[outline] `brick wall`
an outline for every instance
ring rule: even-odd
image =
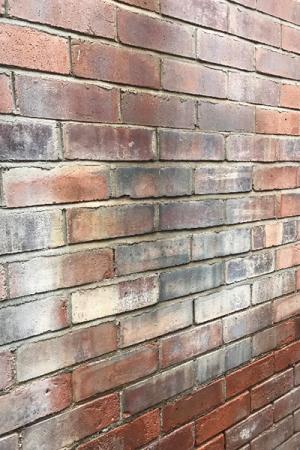
[[[300,115],[300,2],[296,0],[80,0],[1,0],[0,5],[0,158],[1,164],[0,281],[0,450],[192,450],[300,450]]]

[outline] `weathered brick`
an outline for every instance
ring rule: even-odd
[[[14,108],[13,100],[13,96],[11,82],[10,76],[4,73],[0,73],[0,84],[1,98],[0,109],[0,113],[12,113]]]
[[[214,288],[223,284],[224,280],[222,263],[215,263],[217,264],[203,265],[197,267],[185,268],[170,272],[165,272],[160,275],[160,300],[162,301],[169,300],[173,298],[179,297]]]
[[[239,192],[246,192],[251,190],[252,186],[252,168],[249,166],[242,167],[228,166],[223,167],[208,166],[195,169],[195,194],[205,194]]]
[[[284,107],[298,109],[300,100],[300,90],[298,85],[289,84],[285,84],[281,86],[280,97],[280,105]]]
[[[173,60],[163,60],[162,71],[162,86],[165,90],[170,91],[199,95],[221,98],[226,98],[227,90],[227,76],[224,71],[208,68],[195,63],[189,63]]]
[[[255,281],[252,288],[252,301],[254,304],[258,304],[292,292],[295,290],[295,277],[294,273],[290,272],[286,272],[281,274],[275,274],[270,277]]]
[[[52,0],[50,4],[47,0],[29,0],[24,4],[20,4],[19,0],[11,0],[8,6],[9,15],[19,18],[25,19],[34,22],[42,23],[58,27],[78,31],[87,34],[111,38],[115,38],[115,6],[104,2],[101,0],[86,0],[84,5],[72,0]]]
[[[129,387],[124,390],[123,399],[123,408],[125,414],[131,415],[144,410],[154,405],[170,398],[192,387],[194,382],[193,363],[190,362],[160,374],[156,375],[150,379]]]
[[[262,190],[287,189],[296,188],[299,184],[299,177],[298,168],[294,166],[286,166],[282,167],[256,167],[254,171],[254,175],[253,179],[254,189],[259,191]]]
[[[200,297],[195,300],[195,319],[196,323],[201,323],[221,317],[246,308],[250,306],[251,296],[250,285],[245,285],[228,290],[224,290],[207,296]]]
[[[153,160],[155,155],[154,131],[148,129],[121,127],[114,127],[104,125],[69,123],[64,126],[65,155],[67,159],[75,159],[106,160],[111,161],[116,160],[127,161],[144,161]]]
[[[205,353],[206,351],[214,349],[222,344],[222,328],[220,320],[209,324],[194,328],[190,330],[178,333],[169,337],[163,338],[160,345],[160,358],[161,366],[164,367],[178,363],[200,354]]]
[[[245,105],[237,105],[234,103],[217,103],[200,101],[198,105],[198,122],[201,130],[218,131],[224,132],[227,131],[232,131],[236,132],[240,131],[247,132],[255,132],[255,112],[253,106]]]
[[[124,123],[131,124],[154,126],[163,126],[173,128],[194,128],[195,122],[195,101],[190,99],[179,99],[175,96],[157,95],[146,93],[127,92],[122,95],[121,102],[121,108],[123,120]]]
[[[300,264],[300,244],[295,244],[293,245],[288,247],[280,248],[276,251],[276,268],[278,269],[282,269],[292,267]]]
[[[284,443],[277,447],[277,450],[297,450],[297,449],[299,446],[300,437],[300,433],[298,433],[294,435]]]
[[[68,74],[70,70],[69,52],[67,39],[43,32],[39,30],[23,26],[19,26],[6,23],[1,23],[0,28],[0,64],[49,72]]]
[[[134,381],[151,374],[157,370],[158,364],[158,353],[156,347],[150,345],[131,351],[133,352],[121,354],[110,359],[102,361],[75,369],[73,373],[73,379],[74,395],[75,401],[79,401],[100,393]]]
[[[144,234],[154,231],[154,205],[130,205],[128,206],[119,206],[92,208],[75,208],[67,211],[68,237],[68,242],[73,243],[86,241],[101,240],[116,237]]]
[[[119,104],[119,95],[116,89],[102,87],[92,84],[46,78],[39,78],[35,77],[18,75],[16,78],[16,93],[18,100],[19,108],[21,115],[42,118],[47,118],[65,120],[72,120],[110,123],[119,121],[118,102]],[[43,102],[39,101],[43,97]]]
[[[9,351],[4,351],[0,353],[0,391],[9,387],[10,387],[13,382],[13,356],[11,352]],[[0,450],[2,450],[1,445],[0,446]]]
[[[296,389],[292,390],[284,396],[274,402],[274,421],[276,422],[294,411],[300,407],[300,388],[294,388]]]
[[[160,158],[163,160],[190,160],[194,161],[201,160],[223,160],[225,156],[224,149],[224,140],[223,136],[216,134],[202,134],[195,132],[188,132],[172,130],[161,130],[159,134],[160,150]]]
[[[288,392],[293,388],[293,369],[289,369],[281,374],[277,375],[262,383],[254,387],[251,391],[251,409],[254,410],[260,409]]]
[[[275,0],[258,0],[256,5],[257,9],[271,15],[291,22],[300,25],[300,10],[298,2],[295,0],[286,0],[284,4]]]
[[[291,137],[292,138],[281,138],[277,140],[277,159],[280,161],[299,161],[300,155],[300,142],[299,138],[295,138]]]
[[[62,374],[54,377],[40,380],[34,382],[17,388],[9,393],[0,397],[0,405],[2,413],[0,419],[0,432],[3,434],[35,421],[38,419],[62,410],[71,404],[72,399],[71,390],[71,381],[70,374]]]
[[[203,445],[202,445],[196,449],[199,450],[224,450],[225,448],[225,441],[223,433]]]
[[[124,3],[134,6],[142,8],[149,10],[158,12],[159,10],[159,0],[123,0]]]
[[[291,366],[300,360],[300,343],[298,339],[297,341],[293,343],[288,346],[276,351],[275,354],[275,366],[277,371],[283,370],[288,367]]]
[[[296,136],[300,135],[300,114],[297,112],[291,112],[270,110],[257,108],[256,113],[256,133],[267,134],[292,135]]]
[[[226,282],[231,283],[249,278],[251,278],[268,273],[273,272],[275,265],[274,254],[270,251],[263,252],[257,253],[241,258],[232,259],[226,262]]]
[[[299,314],[300,314],[300,306],[299,302],[300,298],[300,294],[296,294],[287,297],[281,298],[277,300],[273,303],[273,318],[274,322],[278,322]]]
[[[85,78],[108,81],[124,84],[153,88],[160,88],[160,74],[159,61],[158,57],[140,52],[126,49],[126,48],[114,46],[98,42],[76,41],[75,39],[72,43],[72,53],[73,71],[74,75]]]
[[[266,78],[257,77],[257,76],[251,73],[250,74],[241,72],[229,72],[228,87],[228,93],[229,99],[243,102],[276,106],[279,104],[279,85],[273,81]],[[250,138],[245,136],[245,138],[251,139]]]
[[[171,22],[166,20],[162,20],[145,15],[139,14],[124,10],[119,10],[118,17],[118,33],[121,42],[129,45],[151,49],[173,54],[190,57],[195,57],[195,31],[194,27]]]
[[[255,450],[260,450],[263,448],[278,448],[278,445],[288,440],[291,435],[292,437],[293,431],[293,421],[292,417],[288,417],[277,424],[275,424],[272,428],[261,435],[251,442],[251,447]]]
[[[298,320],[291,320],[282,323],[267,329],[254,335],[252,340],[253,350],[253,356],[257,356],[263,353],[271,351],[283,345],[289,344],[300,337],[299,322]]]
[[[279,213],[280,217],[285,217],[296,216],[300,215],[300,197],[298,193],[294,193],[296,194],[282,194],[280,198],[280,206]]]
[[[185,264],[190,261],[190,238],[183,238],[179,239],[164,239],[127,245],[116,246],[115,255],[116,267],[118,274],[122,275],[162,268]]]
[[[79,323],[96,319],[153,305],[158,302],[158,285],[156,276],[145,277],[134,280],[125,281],[117,284],[79,291],[71,294],[72,314],[72,319],[73,323]]]
[[[295,385],[299,385],[300,383],[300,364],[297,364],[295,367]]]
[[[105,278],[110,278],[113,272],[112,257],[112,251],[108,249],[99,249],[55,256],[41,257],[37,257],[27,261],[10,263],[8,268],[10,292],[11,297],[16,297],[68,287],[100,281]]]
[[[300,52],[300,34],[298,29],[287,26],[283,24],[282,25],[282,48],[285,50],[291,51],[299,54]]]
[[[201,260],[206,259],[234,254],[243,253],[249,251],[251,247],[250,236],[250,229],[241,228],[239,229],[222,231],[220,232],[212,232],[197,234],[193,234],[192,247],[192,260]]]
[[[7,270],[5,266],[1,265],[0,266],[0,300],[4,300],[7,296]]]
[[[58,295],[31,302],[8,307],[0,310],[0,319],[2,324],[0,332],[0,343],[1,345],[44,333],[45,332],[58,330],[67,327],[69,323],[67,310],[68,304],[68,297],[63,295],[59,296]]]
[[[209,226],[220,225],[224,223],[224,211],[223,209],[224,205],[222,200],[208,200],[204,201],[189,201],[173,203],[168,203],[160,205],[160,230],[168,230],[200,228],[204,228]]]
[[[42,448],[45,450],[52,450],[61,448],[72,444],[77,441],[97,432],[118,420],[120,415],[119,406],[119,400],[117,394],[113,394],[108,396],[98,399],[46,420],[25,429],[23,436],[23,446],[24,450],[31,450],[34,448]]]
[[[193,320],[192,301],[184,301],[179,303],[165,306],[161,306],[148,312],[122,319],[120,322],[121,330],[121,341],[120,343],[121,347],[125,347],[172,332],[187,327],[192,324]]]
[[[194,449],[194,429],[193,424],[188,424],[165,437],[160,440],[158,450],[181,450],[183,449],[190,450]]]
[[[232,135],[227,137],[227,159],[231,161],[277,161],[276,152],[276,146],[277,142],[273,137],[258,136],[236,135]]]
[[[107,199],[109,196],[109,180],[107,171],[94,166],[85,166],[65,166],[52,168],[47,170],[40,168],[13,168],[3,173],[3,193],[6,206],[15,207],[59,203],[64,203]]]
[[[295,424],[295,430],[298,431],[299,431],[300,425],[300,411],[298,411],[294,414]]]
[[[17,450],[19,449],[18,436],[17,434],[13,434],[13,435],[0,439],[0,450]]]
[[[217,34],[199,29],[197,39],[197,55],[200,60],[214,63],[226,66],[229,66],[252,71],[254,70],[255,60],[255,48],[253,44],[224,34]]]
[[[249,222],[268,219],[275,218],[275,196],[261,196],[259,197],[248,197],[235,199],[231,199],[226,201],[226,223],[231,224],[238,223]]]
[[[289,54],[284,52],[274,51],[270,49],[257,47],[256,52],[256,70],[259,72],[272,75],[281,77],[286,78],[298,80],[299,76],[300,62],[300,57]]]
[[[252,249],[259,249],[271,247],[281,245],[289,242],[293,242],[297,240],[297,221],[288,221],[286,222],[279,222],[271,223],[264,225],[257,226],[252,229]]]

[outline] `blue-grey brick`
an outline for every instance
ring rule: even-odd
[[[252,167],[248,166],[235,166],[211,166],[198,168],[195,172],[195,194],[202,194],[225,193],[243,192],[247,192],[251,190],[252,184]]]
[[[235,343],[230,345],[225,348],[225,370],[227,371],[237,367],[245,363],[251,359],[251,338],[247,338]]]
[[[252,300],[254,304],[259,304],[290,293],[295,290],[295,273],[291,272],[281,273],[272,275],[271,277],[267,277],[254,282],[252,290]]]
[[[241,258],[232,259],[226,263],[226,283],[231,283],[249,278],[255,277],[261,275],[274,271],[274,255],[272,251],[268,251],[266,252],[262,252],[245,257]]]
[[[207,355],[202,356],[196,360],[196,379],[199,384],[201,384],[218,377],[222,375],[225,371],[225,349],[223,348],[214,352],[206,354]]]

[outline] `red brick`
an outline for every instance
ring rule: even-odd
[[[258,333],[253,336],[253,357],[267,352],[292,342],[300,337],[300,328],[297,319],[281,323],[268,329]]]
[[[250,411],[250,397],[249,393],[245,393],[222,406],[196,421],[195,427],[196,437],[196,444],[200,445],[203,442],[229,428],[249,415]]]
[[[12,89],[11,84],[11,80],[9,75],[0,73],[0,88],[1,96],[0,109],[0,113],[12,113],[14,108],[13,99]]]
[[[214,438],[205,444],[200,446],[201,447],[197,447],[197,450],[224,450],[225,448],[225,442],[224,435],[222,434]]]
[[[259,197],[247,197],[243,198],[231,199],[226,201],[226,223],[230,224],[239,223],[249,222],[268,219],[275,218],[275,196],[261,196]]]
[[[75,408],[64,413],[53,417],[25,429],[23,436],[23,446],[24,450],[31,450],[34,448],[39,448],[45,450],[51,450],[61,448],[72,444],[77,441],[95,433],[117,421],[120,415],[119,406],[119,399],[116,393],[108,396],[98,399]]]
[[[284,420],[279,423],[275,425],[269,430],[264,433],[251,442],[251,449],[255,450],[279,448],[278,445],[287,440],[293,433],[293,418],[290,416]]]
[[[294,56],[288,53],[280,52],[264,48],[257,48],[256,53],[256,70],[259,72],[276,76],[298,80],[299,76],[300,62],[300,56]]]
[[[300,389],[299,387],[292,390],[284,396],[277,400],[274,404],[274,421],[276,422],[284,417],[288,415],[300,407]]]
[[[278,322],[289,318],[290,317],[300,314],[300,294],[296,294],[287,297],[281,298],[277,300],[273,303],[273,318],[274,322]]]
[[[259,191],[262,190],[287,189],[296,188],[299,184],[299,174],[298,167],[294,166],[287,166],[283,167],[256,167],[254,171],[254,180],[253,178],[254,189]]]
[[[35,421],[38,419],[62,410],[71,404],[72,399],[71,390],[71,379],[70,374],[62,374],[51,378],[39,380],[29,384],[19,387],[7,394],[0,397],[0,407],[2,412],[0,420],[0,433],[3,434]]]
[[[283,49],[297,53],[300,53],[300,33],[298,29],[297,28],[293,28],[282,24],[282,47]]]
[[[87,34],[111,38],[115,38],[115,6],[107,3],[102,0],[85,0],[84,4],[71,0],[51,0],[51,2],[44,0],[27,0],[26,4],[22,4],[17,0],[10,0],[8,7],[8,11],[11,16],[28,20],[32,22],[36,22],[46,24],[53,26],[78,31]]]
[[[159,12],[159,0],[123,0],[124,3],[134,6],[157,12]]]
[[[27,27],[13,25],[5,23],[1,23],[0,28],[0,63],[3,65],[15,66],[24,68],[57,73],[68,74],[70,70],[69,52],[67,39]]]
[[[7,274],[7,268],[2,265],[0,265],[0,301],[5,299],[7,296],[7,280],[6,282]]]
[[[162,20],[145,15],[139,14],[124,10],[119,10],[118,17],[118,33],[121,42],[129,45],[151,49],[173,54],[190,57],[195,57],[195,31],[194,27],[171,22],[166,20]]]
[[[300,244],[295,244],[293,245],[288,247],[280,248],[276,251],[276,265],[277,269],[282,269],[292,267],[300,264]]]
[[[16,78],[16,93],[18,100],[19,108],[21,115],[43,118],[97,122],[119,122],[119,116],[118,107],[119,99],[119,95],[117,89],[109,89],[98,86],[94,84],[83,84],[78,82],[36,77],[18,75]],[[42,97],[43,102],[39,101]]]
[[[281,195],[280,200],[280,217],[285,217],[296,216],[300,215],[300,195],[296,193],[297,194],[285,194]]]
[[[237,167],[233,166],[218,166],[220,167],[206,165],[206,167],[197,168],[195,171],[195,194],[208,194],[234,192],[246,192],[251,190],[252,186],[252,168],[248,166],[241,166]]]
[[[286,112],[262,109],[257,108],[256,113],[256,132],[262,134],[292,135],[296,136],[300,135],[300,114],[297,112]]]
[[[8,268],[9,276],[10,294],[12,298],[52,290],[100,281],[106,278],[112,277],[113,270],[112,257],[112,251],[108,249],[100,249],[46,257],[38,257],[27,261],[10,263]]]
[[[164,406],[162,410],[162,428],[165,433],[196,418],[201,415],[215,408],[224,402],[225,398],[225,385],[223,380],[219,380],[194,392],[188,396],[177,400],[173,403]]]
[[[92,208],[78,208],[67,210],[68,234],[68,242],[73,243],[87,241],[107,239],[109,238],[142,234],[148,233],[154,231],[154,209],[153,205],[132,205],[128,206],[124,206]]]
[[[275,138],[268,137],[256,135],[257,136],[236,135],[232,135],[227,137],[227,157],[229,161],[273,161],[277,161],[276,150],[276,142]]]
[[[299,5],[297,0],[287,0],[283,3],[276,0],[257,0],[257,6],[256,4],[257,9],[274,16],[300,25],[300,10]]]
[[[300,341],[296,341],[296,342],[275,352],[275,367],[276,371],[280,371],[283,370],[299,361],[300,361]]]
[[[136,450],[152,441],[159,436],[160,430],[159,410],[156,410],[149,412],[129,423],[115,429],[91,441],[79,446],[77,450],[91,450],[100,449],[107,450],[117,448],[116,445],[123,450]]]
[[[267,105],[278,106],[279,102],[279,84],[269,79],[255,76],[257,74],[242,72],[229,72],[228,87],[228,98],[232,100],[243,102]],[[254,137],[245,136],[242,138],[246,139],[254,141]]]
[[[293,386],[293,368],[283,373],[275,376],[268,380],[255,387],[251,391],[251,409],[254,410],[260,409],[265,406],[272,402],[279,397],[285,394],[291,390]]]
[[[272,356],[267,356],[232,373],[226,376],[226,391],[227,397],[231,397],[244,391],[250,387],[271,376],[274,372],[274,360]]]
[[[153,160],[155,155],[155,148],[154,131],[147,129],[122,127],[102,126],[91,124],[75,124],[69,123],[64,126],[65,155],[67,159],[87,159],[99,161],[104,160],[112,161],[117,160],[126,161],[144,161]]]
[[[73,73],[78,76],[84,78],[108,81],[136,86],[143,86],[153,88],[160,88],[160,67],[158,57],[142,52],[97,42],[72,41],[72,51]]]
[[[158,353],[156,347],[149,345],[127,353],[123,353],[108,360],[104,360],[97,363],[79,367],[73,373],[73,383],[74,397],[75,401],[79,401],[108,390],[115,389],[119,386],[129,383],[153,373],[157,370],[158,364]]]
[[[101,200],[109,198],[109,179],[108,172],[95,166],[68,166],[56,167],[52,169],[27,168],[14,168],[3,173],[3,191],[5,204],[9,207],[14,207],[49,204]]]
[[[11,386],[13,382],[13,356],[11,352],[9,351],[4,351],[0,353],[0,391],[7,388]],[[1,445],[0,448],[1,450]]]
[[[238,105],[235,103],[217,103],[201,101],[198,105],[198,118],[199,128],[204,131],[210,130],[211,131],[232,131],[236,132],[240,131],[247,132],[255,132],[255,113],[254,106],[244,105]]]
[[[193,424],[188,424],[163,438],[159,441],[158,450],[190,450],[194,449],[194,428]]]
[[[281,86],[280,99],[280,105],[284,107],[290,108],[299,109],[300,99],[300,89],[299,85],[287,84],[285,84]]]
[[[193,387],[194,383],[194,378],[193,361],[169,370],[163,373],[156,375],[151,378],[125,389],[123,393],[123,408],[125,416],[135,414],[177,395]]]
[[[162,126],[174,128],[194,128],[195,122],[195,102],[190,99],[185,99],[174,97],[153,95],[146,93],[141,93],[127,92],[122,95],[121,104],[122,115],[124,123],[141,125],[158,126]]]

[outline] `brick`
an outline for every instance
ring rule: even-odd
[[[276,422],[294,411],[300,407],[300,388],[294,388],[296,389],[292,390],[284,396],[274,402],[274,421]]]
[[[190,395],[179,399],[172,403],[164,405],[162,409],[162,428],[165,433],[196,418],[201,415],[213,409],[224,402],[225,398],[224,380],[219,380],[194,392]]]
[[[300,246],[299,244],[295,244],[293,245],[288,247],[280,248],[276,251],[276,268],[278,269],[282,269],[295,266],[299,264],[300,264]]]
[[[266,357],[252,363],[226,376],[226,393],[229,398],[238,394],[246,390],[253,385],[262,381],[268,378],[273,375],[274,371],[274,360],[272,356],[266,356]]]
[[[11,352],[7,351],[2,351],[0,354],[0,391],[7,388],[11,386],[13,382],[13,356]],[[0,450],[2,450],[1,445],[0,446]]]
[[[22,262],[15,262],[8,265],[10,293],[11,297],[18,297],[51,290],[95,282],[112,276],[113,269],[112,264],[112,251],[108,249],[101,249],[54,256],[42,257],[38,257]]]
[[[0,450],[18,450],[19,446],[18,441],[18,436],[17,434],[13,434],[13,435],[5,437],[1,439],[0,440]]]
[[[263,134],[292,135],[296,136],[300,135],[300,116],[298,112],[286,112],[262,109],[256,109],[256,132]]]
[[[260,409],[288,392],[293,388],[293,368],[283,373],[275,376],[268,380],[255,387],[251,391],[251,409],[254,410]]]
[[[130,45],[183,56],[191,57],[195,57],[195,29],[191,26],[183,25],[165,20],[161,20],[156,18],[123,10],[119,10],[118,17],[118,33],[121,42]]]
[[[119,122],[119,116],[118,107],[119,99],[118,90],[110,88],[109,89],[92,84],[69,81],[18,75],[16,78],[16,93],[18,100],[19,108],[21,115],[40,118],[46,118],[64,120],[72,120],[96,122]],[[43,97],[43,102],[39,101]]]
[[[0,265],[0,301],[5,299],[7,296],[7,280],[6,282],[7,276],[7,268],[2,265]]]
[[[192,387],[194,382],[193,363],[191,362],[157,375],[156,375],[149,380],[144,381],[125,389],[123,397],[123,403],[124,413],[127,415],[131,415],[141,411],[170,398]]]
[[[134,6],[142,8],[153,11],[159,12],[159,0],[123,0],[124,3]]]
[[[294,414],[295,426],[295,430],[298,431],[299,431],[300,424],[299,419],[300,421],[300,412],[299,410]]]
[[[280,161],[299,161],[300,155],[299,147],[300,141],[298,138],[282,138],[277,141],[277,159]]]
[[[258,304],[292,292],[295,290],[295,277],[294,273],[290,272],[286,272],[281,274],[275,274],[270,277],[255,281],[253,284],[252,293],[252,301],[254,304]]]
[[[17,378],[22,381],[55,371],[102,355],[116,350],[117,344],[116,328],[113,323],[108,323],[97,326],[70,332],[55,338],[27,344],[20,348],[17,352]],[[34,358],[35,364],[31,364]]]
[[[71,294],[72,314],[72,319],[73,323],[78,323],[92,320],[142,308],[155,304],[158,300],[158,282],[155,276],[145,277],[134,280],[125,281],[117,284],[95,288],[87,290],[82,290]]]
[[[3,173],[3,193],[6,206],[14,207],[59,203],[102,200],[109,198],[109,183],[108,172],[100,168],[93,166],[63,166],[50,169],[35,168],[31,167],[23,168],[14,168]]]
[[[280,23],[265,15],[234,6],[232,6],[229,11],[229,32],[247,39],[277,47],[281,47],[281,25]]]
[[[247,7],[255,9],[256,5],[256,0],[231,0],[235,3],[243,5]]]
[[[289,221],[285,222],[277,222],[259,226],[253,228],[252,231],[253,249],[258,249],[271,247],[281,245],[289,242],[293,242],[297,240],[297,225],[296,221]]]
[[[226,264],[226,282],[230,284],[231,283],[249,278],[251,278],[268,273],[272,272],[274,271],[275,263],[274,256],[273,252],[266,251],[239,258],[229,260]]]
[[[292,417],[289,417],[275,425],[269,430],[264,433],[251,442],[251,447],[255,450],[259,450],[263,448],[277,448],[277,446],[288,440],[292,436],[293,432],[293,421]]]
[[[63,224],[63,216],[61,211],[35,211],[34,213],[26,211],[22,212],[6,211],[2,210],[0,214],[0,254],[5,254],[22,252],[47,248],[54,248],[64,245]]]
[[[112,161],[117,160],[126,161],[144,161],[153,160],[155,155],[154,134],[153,130],[136,128],[120,127],[113,127],[104,125],[69,123],[64,125],[64,133],[65,155],[66,159],[87,159],[99,161],[103,160]]]
[[[278,322],[299,314],[300,314],[300,307],[299,302],[300,294],[295,294],[297,295],[294,295],[278,299],[273,304],[273,318],[274,322]]]
[[[227,159],[230,161],[263,161],[277,161],[276,152],[276,141],[273,137],[258,136],[236,135],[232,135],[227,137]]]
[[[223,136],[216,134],[202,134],[195,132],[190,132],[171,130],[162,130],[159,132],[160,152],[160,158],[163,160],[189,160],[193,161],[204,160],[223,160],[225,156],[224,151],[224,140]]]
[[[247,132],[255,132],[255,112],[253,106],[245,105],[237,105],[234,103],[216,103],[200,101],[198,107],[198,122],[201,130],[218,131],[223,132],[228,131],[232,131],[236,132],[240,131]]]
[[[132,382],[155,372],[158,366],[158,353],[156,347],[150,345],[131,351],[133,352],[125,353],[112,357],[111,359],[102,361],[75,369],[73,373],[73,379],[74,397],[75,401],[79,401],[111,389],[115,389],[119,386]]]
[[[187,327],[192,324],[193,318],[192,306],[193,306],[191,301],[183,301],[183,302],[175,304],[163,306],[141,314],[122,319],[120,325],[121,340],[120,345],[122,347],[130,346],[130,345],[160,336]]]
[[[110,431],[91,441],[79,446],[77,450],[91,450],[96,448],[111,449],[115,447],[116,445],[121,446],[122,450],[136,450],[142,446],[152,441],[160,435],[159,409],[156,409],[145,414],[132,421]]]
[[[232,344],[226,347],[224,352],[225,354],[225,370],[228,371],[246,363],[248,363],[251,359],[251,338],[247,338]]]
[[[226,403],[202,418],[198,419],[195,424],[196,444],[198,445],[229,428],[249,415],[250,409],[250,395],[246,392],[235,399]]]
[[[297,447],[299,447],[300,433],[297,433],[287,441],[278,447],[277,450],[297,450]]]
[[[127,92],[122,95],[121,104],[121,108],[123,120],[124,123],[131,124],[154,126],[161,126],[173,128],[194,128],[195,122],[195,101],[190,99],[179,99],[175,96],[157,95],[146,93]]]
[[[280,208],[279,213],[280,217],[285,217],[296,216],[300,215],[300,198],[299,194],[295,193],[296,194],[282,194],[280,198]]]
[[[294,52],[299,54],[300,52],[300,47],[299,40],[300,36],[299,31],[297,28],[293,28],[285,25],[282,25],[282,48],[285,50]]]
[[[273,327],[258,333],[253,336],[253,356],[255,356],[268,352],[277,348],[283,345],[288,344],[299,338],[299,325],[297,320],[289,320],[291,321],[284,322]]]
[[[197,448],[197,450],[224,450],[225,448],[225,442],[224,435],[222,434],[214,438],[205,444]]]
[[[192,260],[200,260],[212,258],[220,256],[225,256],[233,254],[243,253],[249,251],[251,246],[250,239],[250,229],[241,228],[239,229],[222,231],[220,232],[212,232],[197,234],[193,234],[192,247]]]
[[[86,0],[84,5],[70,0],[54,0],[50,3],[46,0],[29,0],[25,5],[21,5],[18,0],[11,0],[8,9],[9,15],[19,18],[25,19],[34,22],[42,23],[61,28],[64,28],[92,35],[113,38],[115,37],[115,8],[112,4],[105,3],[101,0]]]
[[[165,272],[160,275],[160,300],[163,301],[169,300],[173,298],[179,297],[214,288],[222,285],[224,280],[223,275],[223,267],[222,263],[217,263],[215,264],[198,266],[198,267],[183,268],[172,272]]]
[[[1,98],[0,109],[0,113],[12,113],[14,109],[12,88],[10,76],[4,73],[0,73],[0,84]]]
[[[243,167],[226,166],[224,167],[207,166],[195,169],[195,194],[206,194],[238,192],[247,192],[251,190],[252,186],[252,168],[247,166]]]
[[[254,185],[254,189],[259,191],[262,190],[287,189],[295,188],[299,185],[299,181],[298,168],[294,166],[286,166],[284,167],[256,167],[254,171],[254,176],[253,181]]]
[[[38,161],[43,160],[57,160],[59,157],[58,134],[54,124],[52,123],[44,121],[41,123],[29,120],[22,120],[14,118],[14,121],[1,121],[0,124],[1,144],[0,149],[0,161],[27,161],[34,160]]]
[[[300,100],[300,90],[298,85],[289,84],[285,84],[281,86],[280,97],[280,105],[284,107],[298,109],[299,104]]]
[[[244,444],[248,442],[272,426],[273,422],[273,416],[272,407],[268,406],[262,410],[250,416],[246,419],[238,424],[234,426],[225,432],[226,439],[226,443],[228,450],[234,450],[240,448]]]
[[[241,286],[228,290],[223,290],[217,293],[195,299],[195,319],[196,323],[201,323],[215,319],[249,307],[251,300],[251,296],[250,285],[244,285],[246,286]]]
[[[299,75],[300,61],[300,57],[292,55],[288,53],[274,51],[270,49],[262,48],[256,48],[256,68],[257,72],[268,74],[285,78],[293,79],[298,80]]]
[[[159,59],[155,56],[130,49],[108,45],[104,43],[96,42],[78,41],[74,40],[72,43],[72,53],[73,71],[74,75],[84,78],[107,81],[124,84],[153,88],[160,88],[160,76]]]
[[[200,228],[204,228],[210,226],[220,225],[224,223],[223,201],[219,200],[207,200],[203,201],[189,201],[173,203],[166,203],[160,206],[160,230],[168,230]]]
[[[257,0],[257,9],[271,15],[300,25],[300,11],[298,2],[294,0],[288,0],[283,4],[274,0]]]
[[[68,74],[70,70],[68,43],[67,39],[37,30],[32,28],[5,23],[1,23],[0,28],[0,61],[2,65],[15,66],[30,69],[63,74]]]
[[[298,339],[297,341],[293,343],[288,346],[281,349],[275,352],[275,366],[277,371],[283,370],[288,367],[291,366],[297,362],[300,361],[300,343]]]
[[[226,201],[226,223],[229,224],[249,222],[268,219],[275,218],[275,196],[261,196],[259,197],[252,197],[232,199]]]
[[[158,450],[190,450],[194,449],[194,429],[193,424],[189,424],[164,437],[159,442]]]
[[[85,437],[95,433],[117,421],[120,415],[119,406],[119,400],[117,394],[113,394],[85,404],[74,409],[29,427],[24,431],[23,438],[23,446],[24,450],[29,450],[35,448],[42,448],[45,450],[51,450],[61,448],[71,444]]]
[[[68,237],[68,242],[73,243],[86,241],[101,240],[116,237],[145,234],[154,231],[154,205],[130,205],[128,206],[116,206],[93,208],[75,208],[67,211]]]
[[[178,333],[166,338],[161,339],[160,350],[160,361],[163,368],[181,362],[215,348],[222,344],[222,325],[220,321],[216,321],[209,324],[194,328],[190,330]]]
[[[69,323],[67,310],[68,306],[68,300],[67,296],[61,295],[62,296],[57,295],[35,301],[8,307],[0,310],[0,318],[2,325],[0,333],[0,345],[20,340],[33,336],[41,334],[45,332],[58,330],[67,327]]]
[[[234,67],[250,71],[254,70],[255,58],[255,54],[254,45],[248,42],[223,34],[218,34],[200,29],[198,30],[197,49],[197,56],[200,60],[227,66]]]
[[[295,384],[296,386],[300,384],[300,364],[297,364],[295,367]]]
[[[228,98],[232,100],[243,102],[267,105],[278,106],[279,102],[279,84],[266,78],[257,77],[257,76],[251,73],[250,74],[241,72],[229,72],[228,87]],[[245,136],[245,138],[252,139]]]
[[[6,413],[1,415],[0,422],[0,432],[3,434],[33,422],[40,418],[44,417],[53,413],[61,411],[70,405],[72,400],[71,389],[71,379],[69,374],[62,374],[51,378],[39,380],[17,388],[6,395],[1,396],[0,401],[1,411]]]
[[[115,250],[115,255],[116,267],[118,274],[122,275],[162,268],[185,264],[190,261],[190,239],[186,238],[174,239],[164,239],[153,241],[118,246]]]
[[[224,71],[208,68],[195,63],[189,63],[173,60],[163,60],[162,71],[162,86],[165,90],[170,91],[221,98],[226,98],[227,90],[227,76]]]
[[[115,171],[116,183],[116,197],[127,196],[134,198],[157,197],[169,197],[187,195],[191,195],[192,191],[192,170],[189,168],[177,168],[165,167],[157,168],[128,167],[124,168],[120,168]]]
[[[269,304],[265,305],[259,306],[251,309],[245,312],[241,312],[227,317],[223,320],[223,336],[224,342],[230,342],[258,331],[272,324],[271,308]]]

